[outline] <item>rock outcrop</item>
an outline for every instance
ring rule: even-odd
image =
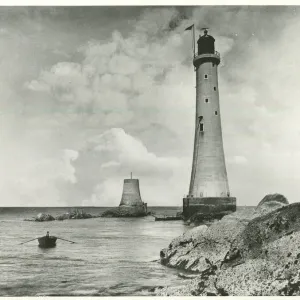
[[[235,238],[246,226],[254,213],[254,209],[245,210],[245,209],[224,217],[224,218],[219,221],[214,222],[209,228],[205,225],[195,227],[179,237],[173,240],[168,247],[162,250],[160,254],[162,264],[171,267],[182,269],[186,271],[197,272],[207,269],[208,265],[222,260],[230,248],[231,244]]]
[[[144,207],[145,206],[127,206],[123,205],[121,206],[115,207],[107,210],[100,216],[103,217],[141,217],[146,216],[148,215]]]
[[[51,216],[53,215],[42,213],[38,214],[37,217],[35,217],[31,219],[26,219],[23,221],[34,221],[38,222],[51,221],[58,220],[60,221],[70,219],[82,219],[97,218],[101,216],[99,215],[95,216],[87,213],[82,210],[81,210],[76,209],[71,212],[65,213],[56,217]]]
[[[232,211],[219,211],[221,212],[215,211],[217,212],[205,213],[198,212],[192,215],[186,222],[189,224],[199,225],[202,224],[210,222],[214,222],[215,220],[219,220],[223,218],[225,216],[229,214],[232,214]]]
[[[147,204],[142,201],[139,185],[139,180],[130,178],[131,179],[124,179],[123,189],[121,201],[119,206],[106,210],[100,217],[110,217],[114,218],[125,217],[143,217],[148,215],[147,210]]]
[[[300,272],[299,268],[300,260],[300,203],[289,204],[284,196],[276,194],[266,196],[256,208],[242,210],[227,216],[209,227],[203,226],[196,227],[171,242],[168,248],[162,250],[160,254],[162,264],[180,269],[194,274],[195,278],[190,280],[186,280],[184,286],[158,289],[156,293],[161,296],[172,295],[186,296],[197,295],[264,296],[300,295]]]
[[[267,195],[261,200],[257,206],[258,207],[259,207],[269,202],[273,203],[274,205],[277,202],[281,203],[285,205],[289,204],[288,200],[283,195],[279,194],[271,194]]]
[[[86,219],[98,217],[100,216],[94,216],[85,212],[85,211],[77,209],[76,209],[69,213],[65,213],[61,215],[56,217],[55,219],[58,220],[75,219]]]
[[[46,221],[54,221],[55,219],[52,215],[44,213],[39,213],[36,217],[30,220],[26,220],[29,221],[43,222]]]

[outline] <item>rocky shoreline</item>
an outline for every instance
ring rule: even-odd
[[[111,218],[134,217],[143,217],[154,214],[150,212],[145,212],[144,207],[141,208],[132,206],[118,206],[120,207],[111,208],[105,211],[99,215],[92,215],[87,213],[83,210],[76,209],[74,210],[55,217],[49,214],[43,213],[39,213],[37,216],[30,219],[24,219],[24,221],[43,222],[54,221],[73,220],[80,219],[103,218]]]
[[[102,216],[100,215],[92,215],[87,213],[82,210],[75,209],[75,210],[63,214],[56,217],[53,217],[52,215],[44,213],[40,213],[35,217],[34,217],[31,219],[26,219],[23,221],[27,221],[42,222],[53,221],[57,220],[59,221],[68,220],[83,219],[98,218]]]
[[[103,213],[102,213],[101,217],[119,218],[124,217],[142,217],[152,214],[149,212],[148,214],[143,205],[131,206],[124,205],[120,205],[120,206],[108,209]]]
[[[243,209],[224,217],[210,226],[201,225],[193,228],[171,242],[167,248],[160,250],[160,260],[163,265],[181,270],[179,276],[186,279],[182,286],[157,288],[154,293],[159,296],[222,296],[226,295],[233,296],[271,296],[300,295],[300,203],[289,204],[286,198],[279,194],[265,196],[256,208]]]

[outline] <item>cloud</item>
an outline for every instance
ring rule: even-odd
[[[78,154],[75,150],[65,150],[61,153],[58,153],[56,157],[54,156],[33,161],[27,163],[27,167],[25,170],[17,167],[13,169],[5,168],[6,165],[11,166],[10,161],[3,164],[6,172],[1,173],[1,180],[0,191],[2,199],[10,206],[17,206],[21,203],[25,206],[62,206],[67,205],[66,201],[60,197],[60,193],[59,186],[65,184],[72,184],[76,183],[75,168],[71,165],[71,161],[77,160]],[[21,159],[15,158],[15,166],[22,165]]]
[[[229,157],[226,161],[230,164],[245,165],[248,163],[247,157],[246,159],[244,156],[235,156],[233,157]]]
[[[48,91],[48,87],[47,85],[43,85],[43,84],[35,80],[30,81],[32,82],[26,82],[24,85],[24,87],[30,90],[35,91]]]
[[[3,63],[0,70],[2,96],[0,100],[2,115],[2,158],[11,174],[2,174],[3,186],[16,187],[21,178],[28,197],[12,196],[16,205],[29,204],[31,200],[42,205],[57,204],[115,205],[119,203],[123,180],[132,170],[141,180],[142,193],[149,205],[181,205],[182,195],[188,191],[193,145],[195,98],[195,76],[191,62],[191,34],[183,30],[194,22],[197,36],[202,26],[208,26],[216,41],[216,49],[222,54],[219,69],[219,84],[224,143],[231,194],[237,197],[240,204],[256,204],[268,192],[282,192],[292,201],[297,201],[298,192],[295,187],[300,174],[296,166],[299,159],[299,129],[296,123],[300,109],[299,105],[298,70],[299,60],[297,52],[299,23],[294,7],[208,7],[150,8],[128,13],[129,17],[109,20],[101,13],[104,23],[90,11],[85,26],[78,26],[78,16],[85,16],[79,9],[63,9],[39,11],[35,14],[25,9],[13,13],[20,16],[16,27],[8,17],[5,23],[5,34],[1,34]],[[47,200],[37,196],[39,176],[47,191]],[[74,149],[75,153],[64,161],[59,153],[64,149]],[[1,197],[7,198],[8,193],[1,192]],[[60,56],[54,52],[68,54]],[[69,28],[77,28],[75,33]],[[50,175],[39,175],[43,172]]]
[[[298,101],[300,91],[296,84],[298,77],[297,67],[300,62],[297,57],[295,48],[299,41],[295,34],[300,27],[300,22],[291,16],[275,39],[256,36],[256,32],[247,42],[244,46],[246,55],[238,56],[234,63],[227,70],[225,74],[221,74],[221,83],[220,87],[225,148],[229,157],[234,154],[246,157],[249,165],[239,167],[233,164],[228,166],[231,188],[245,204],[254,201],[246,198],[246,193],[253,194],[258,198],[269,192],[280,192],[285,194],[291,202],[298,201],[297,181],[300,175],[299,171],[294,169],[294,163],[298,161],[298,150],[300,146],[299,137],[299,129],[296,122],[300,109]]]
[[[163,189],[166,184],[176,185],[176,175],[179,170],[185,169],[183,162],[179,159],[175,157],[161,157],[149,152],[143,143],[136,138],[128,134],[122,128],[113,128],[103,133],[88,140],[85,147],[81,151],[80,156],[75,165],[77,170],[80,170],[79,181],[82,177],[85,179],[89,177],[85,182],[85,186],[80,186],[81,190],[87,190],[85,204],[89,201],[94,205],[98,204],[103,206],[118,205],[120,201],[120,196],[122,192],[123,179],[129,177],[131,172],[141,181],[141,192],[146,199],[151,199],[151,203],[158,204],[166,200],[166,195],[159,195],[148,182],[152,182],[158,189]],[[166,194],[170,199],[177,198],[173,188]],[[181,195],[184,191],[184,185],[179,186],[183,189]]]
[[[139,174],[145,173],[151,176],[152,175],[167,172],[175,166],[180,166],[180,161],[175,158],[168,158],[158,157],[153,153],[149,152],[142,142],[126,133],[122,128],[113,128],[96,137],[95,137],[88,141],[88,147],[92,149],[99,154],[100,157],[106,157],[106,168],[108,163],[113,163],[114,159],[118,158],[123,167],[136,169]]]

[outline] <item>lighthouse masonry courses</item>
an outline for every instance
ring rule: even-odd
[[[218,76],[217,69],[220,62],[220,57],[219,53],[215,51],[215,40],[205,29],[204,35],[200,36],[198,42],[198,53],[194,57],[193,62],[196,74],[196,108],[195,125],[194,148],[189,193],[183,200],[183,214],[184,218],[188,218],[196,213],[218,213],[236,211],[236,198],[230,196],[224,153],[222,135],[220,106],[219,101]]]
[[[132,176],[132,172],[131,174],[131,178],[129,179],[124,179],[123,189],[121,201],[119,206],[122,207],[131,207],[135,209],[138,212],[146,214],[147,212],[147,203],[142,202],[139,184],[139,180],[137,179],[133,179]]]
[[[139,181],[138,179],[132,179],[132,172],[130,179],[124,179],[124,181],[121,201],[119,206],[108,209],[102,213],[101,217],[114,217],[118,218],[127,217],[143,217],[148,215],[147,210],[147,204],[142,201],[140,192]]]

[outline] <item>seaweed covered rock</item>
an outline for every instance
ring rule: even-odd
[[[123,217],[143,217],[148,215],[146,211],[144,206],[127,206],[124,205],[106,210],[101,216],[102,217],[116,217],[114,218]]]

